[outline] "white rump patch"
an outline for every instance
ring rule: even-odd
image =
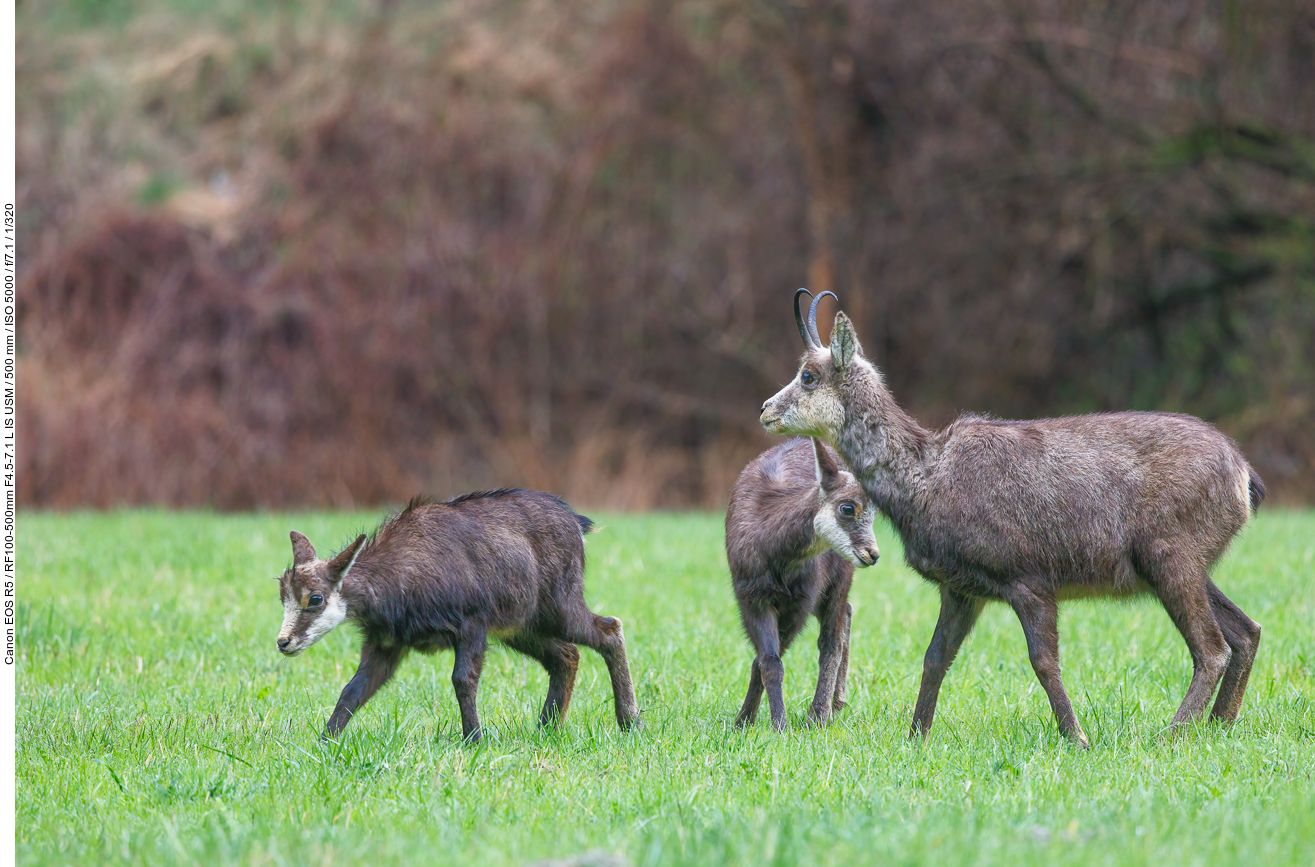
[[[1248,517],[1252,517],[1250,493],[1250,474],[1246,467],[1243,467],[1239,473],[1238,491],[1245,511]]]

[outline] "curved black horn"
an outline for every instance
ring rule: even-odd
[[[810,332],[801,313],[799,305],[799,299],[800,295],[805,294],[811,298],[811,292],[805,288],[801,288],[796,291],[794,298],[794,313],[798,329],[807,348],[815,348],[819,345],[817,341]]]
[[[830,296],[834,298],[838,301],[838,297],[832,291],[825,291],[814,297],[811,303],[807,322],[807,326],[811,336],[813,346],[817,347],[821,347],[820,337],[817,330],[816,318],[816,314],[819,302],[826,296]]]

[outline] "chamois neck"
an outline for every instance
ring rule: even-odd
[[[354,568],[351,573],[341,581],[337,590],[346,606],[346,616],[348,621],[358,621],[366,617],[371,606],[370,594],[368,588],[368,582],[361,580],[363,576]]]
[[[375,565],[369,555],[373,553],[370,549],[370,542],[361,552],[352,568],[339,584],[338,590],[346,606],[346,616],[349,621],[357,622],[368,621],[379,602],[377,598],[377,583],[374,579],[374,569]]]
[[[900,516],[908,511],[914,494],[920,485],[923,474],[923,464],[931,434],[900,408],[875,369],[864,361],[855,366],[847,388],[846,415],[844,426],[835,444],[877,507],[898,523]]]

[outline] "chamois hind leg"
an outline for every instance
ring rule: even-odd
[[[756,651],[755,667],[766,690],[773,727],[782,732],[786,727],[786,717],[783,695],[783,684],[784,668],[781,658],[782,646],[777,613],[774,609],[742,609],[742,618],[746,632]]]
[[[936,708],[940,686],[963,641],[972,629],[984,604],[982,600],[966,597],[941,587],[942,604],[934,633],[924,658],[924,667],[919,692],[908,738],[926,738],[930,732]]]
[[[1210,581],[1206,589],[1215,618],[1232,653],[1220,684],[1216,700],[1211,712],[1211,718],[1230,723],[1236,720],[1241,706],[1255,656],[1258,650],[1261,634],[1261,627],[1253,621]]]
[[[1025,634],[1031,663],[1040,682],[1046,692],[1061,733],[1085,749],[1089,745],[1074,712],[1061,678],[1058,652],[1057,603],[1054,597],[1039,595],[1022,586],[1017,586],[1012,589],[1012,598],[1008,600],[1019,618]]]
[[[810,722],[825,726],[829,721],[839,678],[839,672],[847,638],[845,628],[848,605],[841,593],[836,592],[823,598],[817,612],[820,628],[818,640],[819,658],[819,674],[814,698],[808,715]]]
[[[1193,676],[1185,696],[1171,723],[1172,727],[1177,728],[1202,716],[1230,662],[1232,651],[1217,621],[1206,589],[1209,579],[1200,568],[1163,560],[1151,567],[1149,583],[1187,644],[1193,661]]]
[[[806,625],[811,613],[806,607],[800,606],[779,611],[778,616],[778,625],[780,645],[780,654],[782,658]],[[782,688],[782,703],[784,706],[783,692]]]
[[[508,646],[539,661],[549,675],[549,685],[547,695],[539,719],[539,725],[546,726],[556,724],[565,718],[572,695],[579,662],[579,651],[573,644],[554,638],[522,634],[506,640]]]
[[[836,679],[832,702],[832,712],[838,712],[846,706],[846,689],[847,675],[849,664],[850,640],[852,621],[852,604],[846,602],[844,609],[843,633],[841,639],[841,654]]]
[[[752,665],[749,687],[744,703],[734,725],[741,728],[755,723],[764,690],[763,665],[764,658],[759,648],[758,640],[755,636],[755,628],[761,634],[762,624],[751,626],[751,615],[744,611],[743,616],[746,631],[755,647],[755,658]],[[796,613],[788,613],[784,620],[777,618],[775,626],[776,655],[778,659],[793,640],[806,622],[806,615],[800,616]],[[784,714],[784,703],[782,694],[781,707]],[[762,617],[759,613],[752,618]],[[775,612],[771,612],[772,616],[776,617]],[[769,707],[772,702],[769,696]]]
[[[624,730],[641,727],[639,711],[627,658],[622,622],[619,618],[594,615],[581,598],[572,605],[572,609],[567,613],[563,638],[567,641],[591,647],[602,656],[608,668],[614,696],[615,712],[618,725]]]

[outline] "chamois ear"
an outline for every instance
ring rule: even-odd
[[[316,558],[316,553],[314,548],[307,537],[297,531],[293,530],[290,535],[294,556],[294,563],[299,565],[305,563],[314,561]]]
[[[823,490],[828,491],[832,490],[839,481],[840,470],[836,462],[817,437],[811,438],[814,452],[816,472],[818,481]]]
[[[343,579],[354,564],[359,553],[367,538],[365,534],[360,534],[355,541],[336,556],[328,565],[329,579],[331,583],[337,584]]]
[[[861,356],[862,351],[854,331],[852,323],[843,311],[839,311],[836,315],[830,339],[830,349],[836,370],[842,374],[848,371],[856,355]]]

